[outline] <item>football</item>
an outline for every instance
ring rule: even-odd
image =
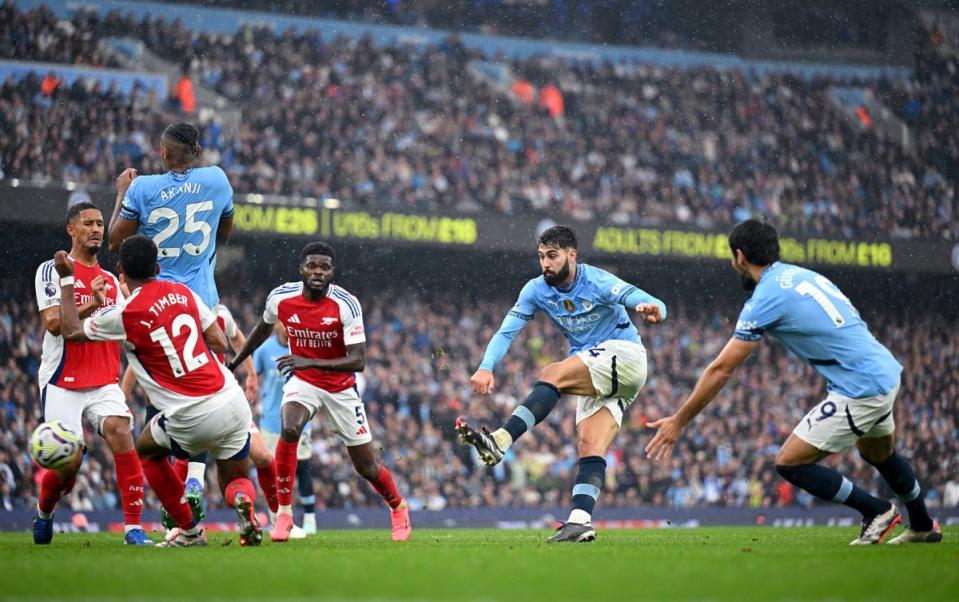
[[[31,456],[41,466],[48,469],[55,469],[66,465],[72,460],[77,452],[82,446],[82,440],[79,434],[59,420],[40,424],[31,435],[30,444]]]

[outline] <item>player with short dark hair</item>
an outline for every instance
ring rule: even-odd
[[[542,275],[529,281],[523,288],[516,303],[489,344],[479,368],[471,379],[473,392],[480,395],[490,394],[494,387],[493,370],[505,355],[513,339],[539,311],[546,312],[567,339],[570,349],[567,359],[546,366],[533,389],[502,427],[493,432],[475,429],[462,417],[457,419],[455,427],[464,442],[474,446],[485,463],[492,466],[501,461],[508,448],[522,435],[546,418],[563,395],[570,395],[576,403],[576,420],[579,467],[572,493],[572,510],[567,521],[548,542],[582,542],[595,540],[596,533],[591,523],[592,512],[605,480],[606,452],[619,430],[625,412],[645,383],[647,375],[646,353],[637,330],[627,314],[627,308],[634,309],[650,324],[660,323],[667,315],[663,302],[606,271],[577,261],[577,237],[571,228],[557,225],[546,230],[539,238],[538,253]]]
[[[167,125],[160,138],[160,156],[167,173],[141,176],[132,168],[125,169],[116,179],[117,199],[109,230],[110,250],[115,253],[123,241],[134,233],[149,236],[158,247],[160,271],[159,278],[184,284],[199,295],[207,307],[214,308],[220,302],[214,278],[216,260],[216,244],[227,241],[233,229],[233,190],[223,170],[219,166],[194,167],[201,153],[199,130],[191,123],[180,122]],[[207,456],[201,455],[188,461],[178,459],[177,468],[186,480],[188,498],[200,520],[203,515],[203,483]],[[255,393],[256,375],[247,376],[246,388]],[[128,392],[134,386],[129,372],[123,379]],[[147,405],[147,421],[156,414],[156,410]]]
[[[263,316],[247,338],[247,342],[230,364],[233,370],[270,336],[277,321],[282,323],[289,338],[291,353],[281,356],[276,362],[277,367],[290,377],[283,389],[280,438],[275,453],[279,500],[279,513],[270,537],[274,541],[287,541],[293,528],[292,507],[292,489],[297,463],[297,449],[302,430],[316,412],[322,410],[331,428],[345,444],[354,467],[386,501],[391,510],[392,538],[398,541],[408,540],[412,531],[407,503],[400,494],[388,469],[377,461],[363,402],[357,392],[355,374],[365,368],[365,333],[359,300],[333,282],[335,267],[335,252],[327,243],[309,243],[300,255],[300,281],[287,283],[276,288],[268,296]]]
[[[876,340],[849,299],[828,279],[813,271],[780,261],[778,234],[772,225],[752,218],[737,225],[728,236],[733,266],[745,289],[752,292],[739,317],[733,337],[703,373],[691,394],[676,413],[648,425],[659,430],[645,449],[652,458],[667,458],[685,426],[721,391],[737,366],[755,351],[764,336],[769,334],[827,379],[827,396],[801,420],[776,455],[776,471],[787,481],[821,499],[841,503],[862,513],[861,532],[851,545],[880,544],[901,520],[897,507],[866,492],[833,469],[817,464],[829,454],[842,452],[855,445],[863,459],[875,467],[908,510],[910,527],[888,543],[939,542],[942,538],[940,527],[930,516],[924,502],[921,487],[908,461],[895,451],[894,403],[900,387],[901,366],[885,346]]]
[[[120,367],[120,348],[115,342],[80,344],[65,339],[61,334],[63,307],[60,289],[69,283],[73,292],[67,297],[83,318],[88,317],[121,301],[120,284],[114,275],[102,269],[96,258],[102,245],[104,230],[103,216],[99,208],[90,202],[79,202],[68,209],[66,229],[71,238],[71,251],[66,260],[74,265],[71,279],[61,279],[54,268],[54,261],[43,262],[36,274],[36,296],[45,332],[39,374],[42,420],[47,421],[60,420],[80,434],[84,433],[82,422],[85,418],[107,442],[114,456],[116,475],[125,523],[125,544],[148,545],[153,543],[140,526],[143,497],[143,474],[132,436],[132,415],[118,386]],[[33,532],[35,544],[49,544],[53,535],[52,515],[57,502],[73,488],[80,465],[80,458],[66,467],[43,472]]]
[[[159,412],[145,427],[136,444],[148,482],[177,524],[158,547],[180,547],[206,545],[205,534],[185,499],[185,488],[166,458],[171,454],[183,458],[208,451],[214,455],[224,498],[237,512],[241,545],[259,545],[262,535],[254,512],[255,488],[248,479],[251,412],[243,392],[232,375],[212,354],[227,351],[227,339],[217,324],[216,317],[198,295],[182,284],[158,279],[157,247],[148,237],[136,235],[122,242],[118,270],[131,295],[122,306],[112,306],[82,321],[74,308],[64,308],[62,323],[63,337],[69,341],[121,341],[141,385]],[[61,250],[55,257],[55,270],[61,275],[64,298],[72,298],[73,267]]]

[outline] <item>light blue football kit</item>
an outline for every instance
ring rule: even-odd
[[[766,334],[773,336],[826,379],[829,396],[808,414],[793,432],[819,449],[842,452],[862,436],[878,437],[894,432],[892,408],[899,385],[902,367],[885,346],[877,341],[848,298],[827,278],[811,270],[777,261],[764,270],[752,296],[745,304],[737,322],[734,338],[746,341],[759,341]]]
[[[544,311],[558,327],[570,345],[569,356],[611,340],[623,340],[642,345],[638,331],[629,318],[626,308],[633,309],[641,303],[657,303],[665,320],[666,308],[662,301],[606,271],[581,262],[577,267],[575,280],[567,290],[549,286],[542,275],[530,280],[523,288],[516,303],[504,320],[499,330],[491,341],[480,365],[481,369],[492,370],[502,359],[516,334],[533,318],[536,311]]]
[[[513,339],[539,311],[545,312],[556,325],[570,344],[569,355],[577,355],[588,368],[598,397],[573,396],[577,401],[576,423],[580,422],[604,407],[608,407],[617,423],[621,423],[625,408],[633,401],[646,380],[646,355],[639,335],[626,310],[642,303],[656,303],[660,308],[662,319],[666,318],[666,308],[662,301],[602,269],[581,263],[577,265],[574,282],[566,290],[550,286],[542,276],[530,280],[523,288],[516,303],[505,318],[500,328],[489,344],[479,368],[492,371],[506,353]]]
[[[220,167],[211,166],[189,169],[182,173],[173,171],[162,174],[137,176],[132,182],[123,200],[120,212],[120,218],[138,221],[138,233],[150,237],[157,244],[160,269],[159,278],[179,282],[188,286],[211,308],[220,303],[214,279],[217,231],[221,219],[233,215],[233,192],[226,175]]]
[[[253,352],[253,359],[254,369],[260,379],[260,428],[273,433],[279,433],[281,429],[280,407],[283,395],[283,387],[287,379],[276,366],[276,360],[280,357],[290,353],[289,347],[282,344],[277,336],[274,334]]]

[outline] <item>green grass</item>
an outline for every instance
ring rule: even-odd
[[[616,600],[920,600],[955,600],[959,591],[959,526],[945,529],[945,542],[935,545],[848,547],[856,532],[850,528],[807,528],[781,529],[755,527],[646,530],[605,530],[593,544],[545,545],[546,531],[418,530],[406,545],[392,542],[387,531],[328,531],[306,540],[251,549],[238,547],[235,535],[211,534],[208,548],[166,550],[122,547],[117,534],[57,534],[51,546],[33,546],[29,533],[0,533],[0,600],[158,600],[191,599],[207,601],[280,600],[454,600],[460,602],[495,600]]]

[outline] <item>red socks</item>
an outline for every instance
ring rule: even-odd
[[[235,496],[239,493],[243,493],[247,495],[251,501],[255,501],[256,497],[256,491],[252,482],[245,478],[239,478],[230,482],[227,486],[224,491],[226,502],[230,507],[234,507]]]
[[[189,461],[185,459],[175,458],[173,466],[175,474],[180,480],[180,481],[185,483],[187,479],[189,465]]]
[[[292,490],[297,462],[296,454],[297,450],[298,442],[290,442],[280,439],[277,444],[275,452],[276,480],[278,505],[287,506],[292,505]]]
[[[402,497],[397,489],[391,474],[387,468],[381,465],[378,477],[374,480],[370,481],[373,486],[393,510],[399,506],[402,501]]]
[[[75,484],[76,480],[76,476],[64,483],[54,470],[45,470],[42,477],[38,505],[39,510],[44,513],[48,514],[53,512],[59,500],[70,492]]]
[[[141,521],[141,515],[143,506],[144,488],[144,478],[140,459],[134,449],[129,451],[114,455],[116,477],[122,504],[125,525],[139,525]]]
[[[185,489],[183,480],[179,479],[167,459],[163,458],[159,460],[147,459],[142,460],[143,470],[147,480],[164,507],[176,522],[178,527],[185,529],[191,528],[194,524],[192,512],[184,497]]]
[[[257,476],[258,481],[266,499],[269,508],[272,512],[276,513],[278,509],[278,499],[276,473],[275,461],[266,466],[256,468]]]

